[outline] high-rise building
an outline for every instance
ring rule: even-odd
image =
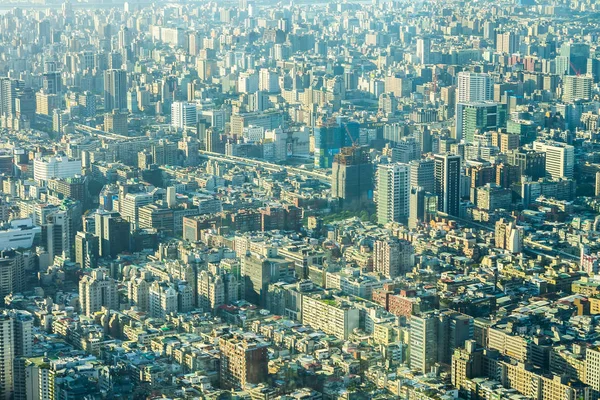
[[[335,155],[332,167],[332,187],[331,192],[333,198],[340,199],[344,208],[359,208],[369,203],[372,197],[373,185],[373,165],[370,160],[369,154],[367,148],[353,147],[346,147],[341,149],[340,153]]]
[[[574,163],[575,165],[574,147],[565,143],[553,142],[547,142],[535,141],[533,145],[534,150],[545,153],[546,155],[546,177],[552,179],[567,178],[572,179],[574,176]]]
[[[431,192],[424,191],[424,188],[419,186],[416,187],[412,186],[410,193],[410,203],[409,212],[408,227],[412,229],[417,227],[419,223],[428,223],[437,214],[437,196]]]
[[[417,45],[416,54],[419,59],[423,65],[431,64],[432,60],[431,59],[431,39],[428,37],[423,37],[418,39],[417,40]]]
[[[410,172],[408,165],[396,163],[390,164],[379,164],[376,177],[377,195],[377,217],[378,223],[383,224],[394,221],[399,222],[408,218],[409,210]]]
[[[128,136],[128,118],[126,112],[122,112],[114,108],[112,111],[104,114],[104,129],[106,132],[113,133],[117,135]]]
[[[264,306],[266,303],[268,288],[268,284],[278,282],[287,277],[293,269],[293,264],[282,258],[266,257],[252,253],[241,257],[241,273],[244,299],[254,304]]]
[[[88,269],[89,268],[96,268],[99,255],[99,238],[91,233],[87,232],[77,232],[75,239],[75,262],[82,268]]]
[[[442,155],[436,154],[434,158],[435,165],[434,170],[434,192],[437,196],[437,201],[438,211],[454,216],[459,216],[460,204],[461,156],[446,154]]]
[[[410,136],[408,137],[404,137],[396,143],[395,147],[391,149],[392,157],[392,162],[408,163],[414,160],[420,159],[421,155],[421,146],[419,142],[415,137]]]
[[[518,150],[514,150],[508,153],[508,161],[510,165],[514,165],[518,167],[521,176],[529,176],[534,182],[545,176],[546,166],[546,153],[544,152],[523,148]]]
[[[456,125],[455,129],[456,137],[458,141],[462,140],[466,143],[472,143],[475,135],[481,133],[496,129],[504,123],[505,113],[503,106],[497,103],[491,102],[472,102],[466,103],[458,102],[456,109]]]
[[[505,32],[501,33],[497,33],[496,38],[496,48],[497,52],[511,55],[512,54],[519,51],[520,44],[520,40],[519,35],[513,32]]]
[[[455,349],[463,347],[466,341],[473,338],[474,330],[474,322],[472,317],[457,312],[451,311],[439,312],[438,310],[417,315],[413,315],[410,320],[410,367],[423,373],[428,373],[436,363],[440,363],[449,364]]]
[[[2,349],[0,360],[0,399],[24,399],[28,398],[26,394],[25,361],[25,357],[32,356],[33,332],[33,318],[31,314],[25,311],[13,310],[5,310],[0,315],[0,345]]]
[[[438,320],[436,315],[432,313],[427,313],[422,315],[415,315],[411,317],[410,324],[410,369],[417,370],[423,373],[429,373],[431,369],[437,361],[437,342],[443,338],[438,338],[438,333],[437,324]]]
[[[25,268],[29,257],[27,253],[20,252],[12,249],[0,251],[0,296],[4,297],[12,293],[17,293],[25,289]]]
[[[35,181],[43,181],[45,182],[51,179],[58,178],[71,178],[77,175],[82,175],[82,165],[81,160],[71,160],[67,157],[61,156],[43,158],[38,156],[35,157],[33,164],[33,173]]]
[[[345,142],[344,138],[345,134],[343,131],[341,126],[334,121],[328,121],[319,125],[314,128],[314,153],[315,167],[320,168],[331,168],[335,154],[339,153],[340,149],[344,146]]]
[[[258,384],[266,381],[268,373],[268,355],[266,343],[262,343],[255,339],[248,336],[234,335],[226,335],[219,338],[220,362],[220,371],[221,387],[225,389],[236,388],[242,388],[249,384]]]
[[[197,114],[196,105],[192,103],[184,102],[174,102],[171,106],[171,125],[176,128],[183,129],[186,127],[195,127],[197,120]]]
[[[0,78],[0,116],[13,116],[15,109],[16,86],[16,81],[7,77],[2,77],[4,78]]]
[[[566,58],[566,63],[568,67],[564,69],[567,73],[567,75],[583,75],[587,73],[587,61],[590,56],[590,48],[589,44],[583,43],[576,43],[564,42],[560,48],[560,56]]]
[[[127,111],[127,76],[125,70],[115,69],[110,69],[104,72],[104,107],[105,111],[110,112],[115,109],[121,111]]]
[[[52,72],[47,72],[42,75],[42,86],[45,91],[50,94],[55,94],[60,95],[63,89],[61,73],[53,70]]]
[[[494,83],[492,78],[486,73],[477,73],[464,71],[458,73],[458,87],[456,101],[458,103],[481,102],[493,100],[493,88]]]
[[[87,316],[90,316],[104,307],[114,310],[119,310],[118,289],[118,282],[107,275],[107,271],[103,269],[95,269],[88,275],[82,277],[79,283],[79,299],[81,311]]]
[[[154,318],[164,318],[168,315],[178,312],[178,294],[171,284],[164,282],[155,281],[150,285],[149,294],[149,309],[150,315]]]
[[[566,103],[575,101],[576,100],[582,100],[586,101],[591,99],[592,93],[593,78],[590,76],[568,75],[563,77],[563,86],[562,101]]]
[[[71,222],[69,214],[67,211],[57,211],[50,214],[42,227],[42,234],[46,240],[46,249],[48,253],[51,261],[56,256],[63,257],[72,259],[71,255],[73,242],[73,234],[71,230]]]
[[[101,257],[108,258],[116,258],[117,255],[129,249],[130,233],[130,222],[120,217],[118,213],[102,212],[95,213],[95,235],[98,239],[98,252]]]
[[[373,256],[373,271],[380,273],[386,277],[392,279],[405,274],[413,268],[415,263],[413,246],[407,241],[392,237],[385,240],[378,240],[374,243]]]
[[[600,171],[597,171],[595,177],[595,195],[596,197],[600,197]]]
[[[410,187],[422,187],[425,191],[430,193],[434,193],[434,182],[435,184],[434,175],[434,159],[424,159],[422,160],[414,160],[409,163],[410,171]]]

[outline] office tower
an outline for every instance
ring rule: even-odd
[[[186,102],[174,102],[171,106],[171,125],[176,128],[183,129],[186,127],[195,127],[197,120],[197,112],[195,104],[190,103]]]
[[[105,111],[109,112],[113,110],[127,111],[127,76],[125,70],[115,69],[110,69],[104,72],[104,107]]]
[[[389,222],[399,222],[408,218],[410,179],[410,171],[408,165],[397,163],[392,164],[379,164],[376,177],[377,195],[377,219],[379,224],[385,224]]]
[[[121,217],[117,213],[101,212],[95,213],[95,236],[98,237],[98,250],[99,256],[106,258],[116,258],[117,255],[129,249],[130,233],[130,223]]]
[[[79,299],[81,312],[87,316],[91,316],[96,312],[100,311],[104,307],[114,310],[119,310],[118,289],[118,282],[108,276],[106,269],[94,269],[90,275],[83,276],[79,282]]]
[[[99,254],[99,238],[91,233],[87,232],[77,232],[75,239],[75,262],[82,268],[96,268],[98,264],[97,265]]]
[[[16,81],[6,77],[2,77],[4,78],[0,78],[0,116],[12,116],[14,112],[15,105],[16,87]]]
[[[533,144],[534,150],[542,152],[546,154],[546,167],[545,174],[547,178],[553,179],[566,178],[573,179],[574,175],[574,166],[575,162],[574,153],[574,147],[563,143],[555,142],[547,142],[535,141]]]
[[[62,82],[62,78],[60,72],[52,71],[54,72],[47,72],[42,75],[42,87],[46,93],[59,95],[63,92]]]
[[[528,176],[535,181],[545,176],[546,172],[546,153],[544,152],[524,148],[522,149],[514,150],[508,153],[508,164],[517,166],[519,169],[520,176]]]
[[[335,155],[332,167],[332,197],[340,200],[344,208],[359,208],[369,203],[372,198],[373,184],[373,165],[370,160],[369,154],[367,148],[353,147],[346,147],[341,149],[340,153]]]
[[[71,258],[71,253],[72,237],[70,217],[66,211],[56,211],[48,216],[43,226],[43,235],[46,240],[46,249],[49,255],[50,260],[54,260],[55,256],[66,258]]]
[[[519,51],[520,45],[520,40],[519,35],[513,32],[506,32],[502,33],[497,33],[496,38],[496,51],[500,53],[504,53],[510,55]]]
[[[434,193],[427,192],[421,187],[411,187],[410,198],[410,205],[409,212],[408,227],[412,229],[416,228],[421,223],[427,223],[434,218],[437,212],[437,197]]]
[[[15,108],[15,114],[17,118],[24,121],[28,121],[31,123],[35,122],[36,103],[36,99],[35,94],[31,88],[23,88],[16,91]],[[0,80],[0,86],[2,83]],[[2,113],[0,110],[0,116]],[[0,90],[1,92],[1,85]]]
[[[46,157],[42,158],[37,154],[33,164],[33,173],[35,181],[43,181],[45,182],[51,179],[58,178],[71,178],[82,173],[82,167],[81,160],[71,160],[66,156]]]
[[[566,64],[568,67],[564,69],[567,73],[567,75],[582,75],[587,73],[587,62],[590,56],[590,46],[585,43],[574,43],[564,42],[560,48],[560,56],[566,58]]]
[[[258,384],[266,381],[268,373],[268,359],[267,344],[258,341],[252,337],[239,335],[226,335],[219,338],[220,362],[220,372],[221,386],[223,389],[242,388],[249,384]]]
[[[506,250],[512,253],[517,253],[521,252],[523,244],[523,233],[522,228],[518,227],[514,221],[510,221],[503,219],[501,219],[495,223],[495,247]]]
[[[595,177],[595,195],[596,197],[600,197],[600,171],[597,171]]]
[[[461,166],[461,160],[460,156],[446,154],[442,155],[436,154],[434,157],[435,166],[434,167],[434,191],[438,199],[437,204],[438,210],[452,216],[459,216],[460,202],[460,188]]]
[[[421,160],[414,160],[409,163],[410,173],[410,187],[422,187],[425,191],[430,193],[434,193],[435,184],[434,175],[434,164],[435,164],[433,159],[425,159]]]
[[[163,318],[174,313],[177,313],[178,309],[178,292],[168,283],[164,282],[154,281],[150,286],[148,300],[149,298],[149,313],[152,318]]]
[[[433,313],[427,313],[422,315],[415,315],[410,318],[410,368],[418,371],[422,373],[429,373],[434,365],[437,361],[437,346],[438,340],[444,340],[438,337],[438,331],[437,327],[438,317]]]
[[[128,117],[126,112],[122,112],[114,108],[112,111],[104,114],[104,129],[106,132],[113,133],[117,135],[126,136],[128,135]]]
[[[456,125],[455,129],[456,137],[458,141],[462,140],[466,143],[472,143],[475,135],[477,132],[481,133],[496,129],[503,124],[505,116],[502,108],[503,106],[493,102],[471,102],[469,103],[458,103],[456,110]]]
[[[428,37],[423,37],[418,39],[417,40],[417,45],[416,54],[419,59],[423,65],[431,64],[431,39]]]
[[[456,100],[457,103],[480,102],[493,100],[493,87],[494,83],[492,78],[487,73],[477,73],[464,71],[458,73],[458,92]]]
[[[410,242],[393,237],[383,240],[378,240],[374,243],[373,256],[373,271],[381,274],[389,279],[393,279],[397,277],[402,276],[411,271],[415,264],[414,253],[414,249]]]
[[[576,100],[584,100],[586,101],[591,99],[592,91],[593,78],[590,76],[574,76],[570,75],[563,78],[563,86],[562,101],[566,103],[575,101]]]

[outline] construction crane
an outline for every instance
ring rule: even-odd
[[[353,137],[348,128],[348,125],[344,123],[343,125],[346,131],[346,135],[347,134],[351,141],[353,149],[354,148],[359,147],[356,140]]]
[[[569,57],[569,63],[570,67],[571,67],[578,77],[581,76],[580,69],[579,71],[571,61]]]

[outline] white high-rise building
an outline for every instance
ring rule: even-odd
[[[197,112],[196,105],[192,103],[184,102],[174,102],[171,106],[171,126],[182,129],[186,127],[192,127],[196,125],[197,119]]]
[[[491,77],[485,73],[477,73],[465,71],[458,73],[458,86],[456,103],[489,101],[493,100],[493,92],[494,94],[493,85],[494,83]]]
[[[534,150],[546,153],[546,177],[551,179],[566,178],[572,179],[574,175],[574,167],[575,159],[573,146],[557,142],[549,142],[535,141],[533,144]]]
[[[77,175],[82,175],[82,165],[81,160],[70,160],[67,156],[45,157],[44,158],[37,156],[34,161],[33,167],[34,169],[34,179],[37,181],[47,181],[56,178],[71,178]]]
[[[417,43],[416,54],[419,59],[423,65],[431,64],[431,39],[427,37],[417,39]]]
[[[409,166],[401,163],[393,163],[391,164],[380,164],[377,170],[377,215],[378,223],[383,224],[408,218],[409,212],[410,172]]]

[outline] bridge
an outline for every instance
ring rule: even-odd
[[[261,167],[267,170],[278,172],[285,171],[292,174],[297,174],[308,178],[315,179],[323,183],[331,185],[331,177],[324,173],[307,170],[300,168],[284,166],[260,160],[227,155],[200,150],[199,155],[201,158],[239,165],[257,167]]]

